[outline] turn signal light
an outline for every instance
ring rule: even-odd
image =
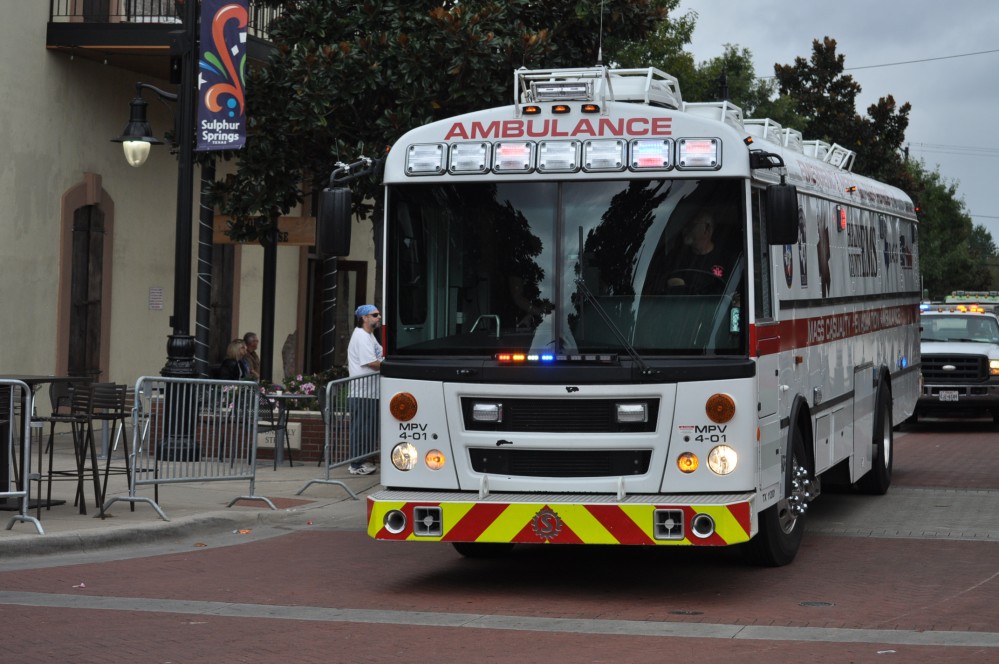
[[[680,471],[688,474],[696,471],[699,465],[699,461],[696,455],[690,452],[684,452],[677,458],[677,465]]]
[[[720,424],[730,421],[734,416],[735,412],[735,403],[733,398],[727,394],[717,393],[708,398],[705,408],[708,418],[714,422]]]
[[[431,470],[439,470],[444,467],[446,460],[445,454],[437,449],[432,449],[426,453],[424,461],[427,467]]]
[[[392,416],[401,421],[408,421],[414,418],[418,409],[418,405],[414,396],[410,393],[402,392],[394,395],[390,401],[390,412]]]

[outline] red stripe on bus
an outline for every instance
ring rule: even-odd
[[[840,312],[783,321],[777,323],[751,327],[750,339],[757,356],[761,356],[839,341],[910,325],[918,325],[919,317],[918,305],[904,305],[895,307],[886,307],[847,312]]]
[[[634,522],[620,507],[613,505],[585,505],[586,509],[609,531],[620,544],[654,544],[654,540]],[[652,517],[650,512],[650,528]]]
[[[740,526],[747,534],[751,532],[751,521],[750,502],[744,502],[727,506],[730,512]]]
[[[457,524],[447,532],[443,539],[447,541],[476,541],[483,531],[491,525],[502,513],[508,505],[498,503],[474,505]]]

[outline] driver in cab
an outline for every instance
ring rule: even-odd
[[[666,264],[669,268],[666,284],[668,288],[684,288],[689,292],[704,293],[721,292],[728,277],[728,262],[715,238],[716,229],[714,216],[710,210],[700,210],[685,225],[682,232],[682,243],[667,257]]]

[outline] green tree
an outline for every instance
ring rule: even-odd
[[[853,170],[893,185],[908,193],[919,208],[919,249],[923,286],[936,299],[955,289],[988,289],[992,280],[986,264],[995,258],[997,249],[985,227],[974,226],[957,194],[957,184],[945,182],[940,173],[927,171],[923,165],[905,160],[902,152],[911,104],[898,105],[893,96],[886,95],[867,108],[867,117],[855,112],[856,97],[861,88],[851,76],[844,73],[845,55],[836,53],[836,41],[826,36],[822,41],[814,40],[810,59],[796,58],[793,65],[774,65],[780,94],[770,116],[779,122],[800,129],[806,138],[817,138],[846,147],[857,154]],[[780,109],[790,109],[802,124],[786,120]]]
[[[845,56],[836,52],[837,40],[826,37],[821,41],[813,39],[813,50],[809,60],[797,57],[792,65],[775,65],[774,69],[781,99],[786,99],[785,108],[790,108],[795,115],[794,122],[804,121],[803,125],[788,123],[786,118],[774,117],[778,121],[801,130],[806,138],[836,143],[856,153],[855,171],[906,189],[912,186],[902,162],[901,152],[911,106],[908,102],[898,106],[890,94],[867,108],[868,116],[861,116],[856,111],[856,98],[862,87],[848,74],[844,74]]]
[[[575,2],[524,0],[263,0],[284,7],[284,14],[271,25],[271,37],[277,49],[266,65],[249,72],[247,85],[248,137],[234,174],[214,186],[216,201],[232,221],[228,233],[237,240],[256,239],[268,233],[278,218],[323,185],[336,161],[351,162],[360,154],[376,158],[407,129],[460,113],[512,102],[512,71],[519,67],[538,68],[596,64],[602,33],[604,52],[613,54],[621,45],[651,35],[676,0],[579,0]],[[372,180],[358,183],[358,199],[375,198],[377,184]]]
[[[957,194],[957,185],[944,179],[938,171],[927,171],[921,163],[910,162],[907,167],[915,186],[915,199],[919,208],[918,242],[923,289],[928,290],[931,300],[939,300],[954,290],[988,290],[991,284],[991,278],[986,262],[995,257],[996,248],[988,231],[983,226],[974,226]]]

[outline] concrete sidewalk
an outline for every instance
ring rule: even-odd
[[[39,519],[45,534],[38,534],[33,523],[16,521],[10,530],[0,529],[0,557],[76,552],[180,537],[206,530],[232,532],[264,526],[306,526],[311,524],[364,530],[366,521],[365,495],[379,486],[379,475],[351,476],[345,467],[333,470],[330,478],[340,481],[358,496],[357,501],[340,485],[314,483],[297,495],[310,481],[326,479],[325,467],[314,462],[297,462],[291,468],[287,461],[275,470],[272,459],[258,461],[253,495],[269,498],[277,509],[273,510],[264,501],[243,499],[228,507],[234,499],[250,495],[250,481],[245,479],[160,484],[158,504],[169,520],[165,522],[151,504],[143,502],[132,503],[119,500],[110,505],[103,519],[95,502],[93,482],[88,470],[84,488],[87,499],[87,515],[82,515],[74,502],[77,485],[75,478],[56,478],[52,485],[52,500],[65,502],[45,508],[44,504],[48,483],[43,483],[41,511],[32,506],[28,514]],[[113,452],[106,497],[128,495],[123,450]],[[66,434],[57,434],[54,470],[76,469],[71,438]],[[18,512],[12,506],[0,513],[4,528]],[[154,486],[139,487],[136,495],[154,499]],[[31,505],[35,504],[39,483],[31,482]],[[35,449],[32,461],[32,472],[39,461]],[[102,478],[105,459],[99,461]]]

